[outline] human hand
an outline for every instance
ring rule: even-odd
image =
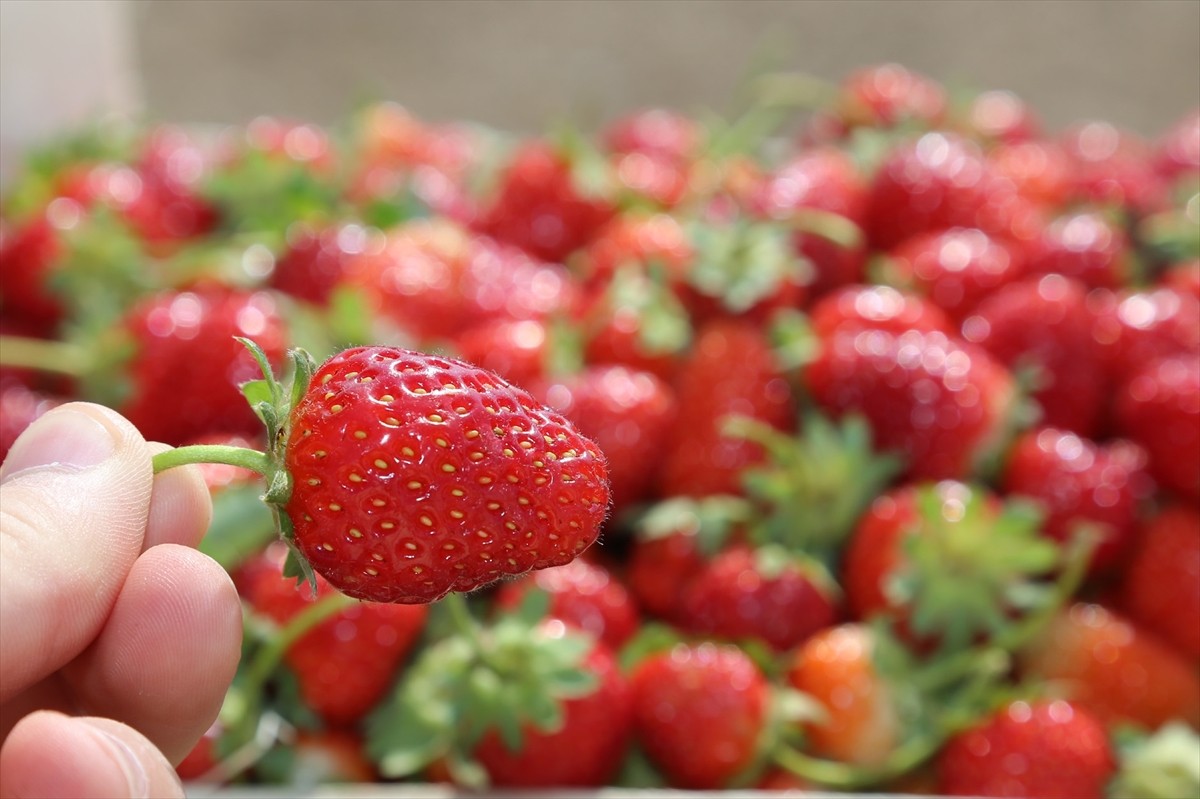
[[[194,465],[152,474],[151,457],[166,446],[146,442],[129,422],[109,409],[85,403],[71,403],[48,412],[19,437],[0,470],[0,741],[0,797],[180,797],[184,795],[171,764],[181,760],[213,721],[238,664],[241,636],[240,603],[230,578],[217,563],[195,550],[212,517],[209,495]]]

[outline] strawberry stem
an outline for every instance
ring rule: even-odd
[[[207,463],[219,463],[249,469],[267,478],[273,470],[271,462],[267,455],[256,450],[225,445],[192,445],[163,451],[152,458],[153,470],[156,475],[165,470],[186,464]]]
[[[871,768],[812,757],[797,751],[789,745],[780,746],[772,753],[774,762],[782,768],[800,777],[835,789],[852,790],[879,784],[906,774],[937,753],[941,740],[935,737],[919,736],[897,748],[883,765]]]
[[[443,597],[441,601],[449,612],[450,618],[455,628],[471,646],[472,650],[482,657],[485,651],[479,624],[471,612],[465,596],[457,592],[453,592]]]
[[[65,342],[0,334],[0,365],[8,367],[25,368],[77,377],[85,373],[87,366],[87,359],[82,348]]]

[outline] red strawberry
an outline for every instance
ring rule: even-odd
[[[1093,312],[1096,316],[1095,338],[1100,342],[1102,354],[1111,379],[1119,383],[1145,368],[1150,361],[1163,357],[1183,355],[1193,360],[1200,356],[1200,299],[1168,287],[1151,290],[1116,294],[1096,291],[1091,297]]]
[[[1143,523],[1138,532],[1138,545],[1125,570],[1121,595],[1123,608],[1139,624],[1157,633],[1193,660],[1200,661],[1200,626],[1196,622],[1200,615],[1200,513],[1180,505],[1165,508]]]
[[[1153,168],[1152,152],[1146,143],[1128,131],[1122,131],[1105,121],[1088,121],[1073,126],[1062,134],[1061,141],[1074,162],[1073,174],[1076,195],[1085,201],[1122,206],[1136,213],[1144,213],[1160,209],[1166,200],[1163,182]]]
[[[649,496],[654,486],[658,464],[676,415],[677,402],[671,388],[652,374],[617,366],[595,366],[557,380],[546,380],[530,387],[533,395],[561,413],[597,444],[607,460],[614,514]]]
[[[450,591],[468,591],[502,577],[569,562],[595,541],[609,502],[607,478],[602,452],[564,419],[496,375],[460,361],[388,347],[367,347],[346,350],[323,364],[292,411],[285,463],[295,485],[285,508],[294,525],[295,544],[316,570],[342,591],[363,599],[409,603],[433,601]]]
[[[787,674],[788,684],[822,704],[826,715],[805,725],[806,742],[810,751],[820,757],[863,766],[878,766],[884,763],[902,740],[904,732],[891,690],[878,672],[874,662],[873,636],[869,628],[860,624],[843,624],[814,634],[791,658]]]
[[[209,728],[193,748],[176,767],[176,772],[180,779],[186,781],[197,780],[203,777],[218,765],[219,761],[217,754],[217,743],[224,730],[223,725],[217,720]]]
[[[653,763],[663,772],[674,787],[699,790],[718,790],[753,763],[767,721],[768,707],[768,684],[755,663],[736,647],[705,643],[696,645],[680,644],[668,651],[650,655],[637,666],[631,678],[637,739]]]
[[[1163,273],[1161,277],[1161,286],[1178,292],[1186,296],[1190,296],[1200,300],[1200,258],[1190,260],[1170,265]]]
[[[801,643],[814,633],[833,624],[837,615],[833,583],[815,566],[776,547],[753,550],[747,547],[735,547],[716,556],[694,576],[681,599],[681,625],[697,634],[715,636],[730,640],[759,639],[778,651],[785,651]]]
[[[1031,240],[1040,226],[1038,214],[1010,183],[997,180],[977,145],[953,134],[932,131],[913,142],[899,146],[889,153],[876,174],[870,187],[865,226],[871,244],[877,249],[888,250],[914,235],[953,227],[980,228],[990,235],[1020,242]]]
[[[581,667],[599,683],[590,693],[563,702],[561,724],[555,729],[545,731],[529,728],[524,730],[520,747],[514,752],[495,730],[486,733],[474,750],[474,756],[487,772],[491,784],[498,787],[598,787],[608,783],[620,765],[632,736],[633,713],[631,688],[619,669],[613,656],[605,646],[596,644],[584,661]]]
[[[275,265],[269,279],[270,285],[282,292],[317,305],[326,305],[334,288],[345,280],[348,271],[357,258],[380,250],[385,242],[378,231],[351,223],[317,229],[307,225],[298,225],[288,230],[287,248]]]
[[[64,251],[62,232],[78,226],[84,212],[79,202],[66,198],[58,198],[47,206],[44,213],[32,218],[19,227],[6,226],[0,244],[0,280],[4,284],[3,307],[6,315],[15,314],[36,324],[38,332],[51,334],[64,313],[62,302],[49,287],[49,281],[56,261]]]
[[[1056,273],[1079,280],[1090,287],[1115,288],[1131,281],[1132,253],[1127,236],[1117,224],[1097,212],[1079,211],[1060,216],[1046,226],[1036,244],[1031,249],[1028,271],[1032,274],[1049,274]]]
[[[421,340],[451,339],[469,325],[500,318],[509,319],[543,318],[571,307],[574,302],[574,285],[564,267],[536,262],[518,250],[472,233],[445,219],[415,221],[392,231],[383,249],[356,259],[349,282],[366,293],[372,308]]]
[[[893,62],[861,68],[851,73],[842,82],[835,105],[836,114],[848,130],[858,127],[887,128],[906,123],[916,123],[931,126],[938,124],[946,110],[946,96],[941,86],[931,79]]]
[[[1077,526],[1084,525],[1101,535],[1092,554],[1091,568],[1095,571],[1112,569],[1127,554],[1134,535],[1139,502],[1149,495],[1151,487],[1145,472],[1146,454],[1140,447],[1127,441],[1114,440],[1101,445],[1066,431],[1042,426],[1019,436],[1008,455],[1002,478],[1004,491],[1036,500],[1046,515],[1043,532],[1060,541],[1069,540]]]
[[[760,327],[745,321],[715,321],[699,332],[686,362],[681,365],[675,390],[679,400],[678,413],[664,453],[660,487],[665,495],[701,496],[739,492],[739,474],[748,466],[763,461],[763,450],[758,444],[724,435],[725,418],[734,415],[751,417],[784,431],[793,428],[795,416],[791,391]]]
[[[1063,149],[1053,142],[1037,139],[1000,144],[988,152],[987,158],[990,169],[997,180],[1011,183],[1019,195],[1048,210],[1058,209],[1067,203],[1072,189],[1072,162]]]
[[[1194,353],[1159,359],[1148,363],[1119,388],[1115,403],[1116,426],[1121,433],[1144,447],[1149,457],[1149,472],[1160,485],[1195,503],[1200,502],[1200,359]]]
[[[1200,730],[1200,678],[1191,662],[1151,634],[1124,618],[1098,605],[1079,603],[1059,613],[1034,641],[1019,654],[1019,667],[1029,678],[1051,681],[1062,686],[1071,699],[1087,709],[1107,725],[1130,722],[1154,729],[1174,719],[1180,719]]]
[[[618,270],[627,268],[636,269],[650,275],[668,286],[677,287],[682,285],[694,256],[685,228],[675,217],[660,213],[647,215],[633,213],[616,217],[602,228],[580,255],[576,262],[585,289],[597,290],[612,281]]]
[[[687,163],[696,156],[701,136],[698,124],[691,118],[665,108],[649,108],[625,115],[610,123],[601,134],[605,147],[611,152],[623,154],[637,153],[666,159],[678,163]]]
[[[539,570],[517,581],[505,583],[496,594],[497,608],[511,610],[519,606],[526,592],[531,589],[543,590],[550,595],[549,616],[563,621],[595,637],[616,652],[637,630],[640,620],[632,598],[624,585],[602,566],[578,558],[565,565]]]
[[[304,701],[328,723],[341,726],[356,723],[383,699],[402,662],[422,632],[427,614],[427,607],[365,602],[353,604],[313,627],[291,644],[283,657],[296,675]],[[276,561],[273,568],[252,569],[251,584],[246,586],[245,598],[255,610],[282,625],[332,591],[329,584],[318,576],[316,598],[307,585],[297,588],[294,581],[283,578],[280,562]]]
[[[516,385],[530,388],[545,374],[551,355],[553,333],[544,321],[535,319],[495,319],[468,326],[456,336],[457,353],[462,359],[496,373]]]
[[[962,322],[962,334],[966,340],[980,346],[1016,373],[1030,370],[1031,396],[1038,403],[1044,424],[1065,428],[1085,436],[1097,435],[1107,403],[1106,374],[1101,348],[1094,336],[1094,317],[1089,306],[1087,289],[1080,281],[1054,274],[1022,280],[1002,287],[979,303],[974,314]]]
[[[847,330],[826,338],[817,357],[805,369],[802,376],[817,406],[836,418],[853,411],[868,418],[878,450],[903,452],[908,475],[915,478],[961,478],[973,473],[1002,441],[1009,414],[1013,412],[1015,389],[1011,373],[984,351],[939,332],[909,331],[897,334],[882,330]]]
[[[1156,168],[1159,175],[1168,180],[1183,176],[1200,174],[1200,107],[1186,114],[1176,122],[1161,136],[1156,144]]]
[[[815,209],[838,215],[858,227],[863,226],[867,196],[866,182],[848,155],[834,147],[821,147],[802,151],[787,162],[764,182],[755,206],[767,217],[786,221],[797,209]],[[812,264],[814,274],[808,288],[812,297],[819,297],[842,285],[859,282],[862,278],[866,259],[865,243],[847,246],[810,232],[796,232],[793,241],[797,252]]]
[[[826,338],[843,329],[881,329],[898,335],[908,330],[954,334],[954,325],[942,309],[920,295],[901,291],[890,286],[880,285],[852,284],[841,288],[815,302],[809,312],[809,323],[815,336]]]
[[[574,186],[569,161],[546,142],[533,141],[522,146],[512,158],[502,176],[499,188],[479,220],[479,229],[500,241],[519,247],[534,257],[547,261],[561,263],[568,255],[586,245],[613,215],[613,209],[604,201],[583,197]]]
[[[1068,702],[1043,700],[1032,703],[1018,701],[1010,704],[995,715],[952,739],[937,758],[940,793],[953,796],[1025,797],[1031,799],[1104,799],[1108,782],[1116,772],[1116,760],[1102,724],[1083,708]]]
[[[1025,270],[1023,254],[1016,248],[990,237],[981,230],[968,228],[953,228],[948,230],[918,234],[889,251],[882,266],[885,282],[910,289],[927,297],[956,320],[961,321],[989,294],[1019,278]]]
[[[135,351],[127,367],[132,389],[129,397],[119,408],[147,438],[177,445],[207,433],[256,434],[262,428],[240,392],[241,384],[262,374],[254,358],[234,337],[247,337],[259,345],[273,365],[283,361],[285,345],[284,323],[271,296],[263,292],[249,292],[217,286],[204,286],[192,291],[167,292],[146,298],[129,313],[125,325],[134,340]]]

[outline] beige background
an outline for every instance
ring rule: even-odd
[[[1200,2],[1189,0],[990,2],[966,0],[927,2],[844,0],[829,2],[546,0],[540,2],[308,0],[175,0],[134,3],[136,43],[149,113],[172,120],[233,122],[266,112],[326,121],[339,117],[366,95],[397,100],[430,118],[464,118],[518,130],[534,130],[567,112],[588,124],[641,104],[726,108],[741,75],[757,56],[774,53],[778,63],[834,79],[863,63],[893,60],[959,84],[1013,90],[1030,100],[1054,128],[1083,117],[1100,117],[1152,134],[1200,102]]]

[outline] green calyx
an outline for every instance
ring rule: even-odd
[[[290,376],[286,383],[278,381],[266,355],[258,345],[249,339],[236,337],[253,356],[261,369],[264,378],[247,382],[242,387],[243,393],[256,414],[266,427],[266,452],[221,445],[196,445],[181,447],[160,453],[152,459],[155,473],[177,466],[193,463],[221,463],[249,469],[263,476],[267,488],[261,499],[270,507],[279,536],[289,545],[289,554],[284,570],[285,576],[303,578],[316,593],[316,579],[311,567],[294,546],[292,522],[284,509],[291,496],[292,480],[285,463],[286,446],[290,429],[291,410],[302,398],[317,366],[305,350],[295,349],[288,351],[291,363]]]
[[[703,556],[711,557],[720,552],[735,532],[753,519],[753,508],[744,498],[725,495],[715,495],[702,498],[678,497],[663,500],[653,505],[634,522],[635,535],[642,540],[660,539],[677,534],[694,536],[697,551]]]
[[[1200,736],[1189,726],[1181,721],[1165,725],[1152,734],[1137,732],[1117,736],[1120,766],[1118,773],[1108,789],[1109,799],[1163,799],[1200,795]]]
[[[1010,500],[998,508],[982,489],[949,482],[919,487],[916,498],[918,521],[903,539],[903,566],[895,572],[885,590],[894,605],[907,607],[913,633],[938,639],[942,652],[963,651],[981,636],[997,636],[1012,627],[1016,619],[1045,607],[1056,595],[1053,584],[1045,579],[1064,561],[1058,544],[1040,533],[1041,515],[1032,504]]]
[[[634,312],[638,321],[638,345],[644,353],[651,355],[668,355],[683,352],[690,343],[693,331],[688,314],[676,293],[669,285],[664,270],[651,264],[650,270],[637,266],[619,267],[605,290],[605,304],[614,313]]]
[[[559,635],[542,625],[549,602],[548,594],[534,588],[527,592],[515,613],[504,615],[484,627],[471,617],[463,594],[451,594],[434,606],[448,613],[457,632],[430,645],[409,667],[391,695],[367,721],[367,750],[386,778],[415,775],[434,762],[444,761],[457,781],[472,787],[485,787],[489,778],[472,754],[486,734],[495,733],[510,751],[519,752],[529,729],[550,733],[562,728],[564,701],[597,691],[597,676],[583,664],[596,642],[588,635],[568,631]]]
[[[688,276],[689,283],[698,293],[721,301],[728,310],[735,313],[748,311],[758,303],[771,297],[787,283],[803,285],[811,281],[811,265],[796,253],[791,243],[791,230],[784,224],[749,219],[739,216],[729,221],[698,219],[688,224],[688,232],[695,259]]]
[[[813,411],[803,417],[799,435],[791,436],[761,422],[745,417],[731,417],[724,426],[726,434],[762,445],[768,456],[765,464],[747,469],[742,478],[746,496],[759,508],[757,523],[752,526],[751,539],[758,544],[779,544],[792,551],[806,553],[831,566],[861,514],[899,471],[900,459],[873,451],[869,426],[863,418],[851,415],[836,423]]]

